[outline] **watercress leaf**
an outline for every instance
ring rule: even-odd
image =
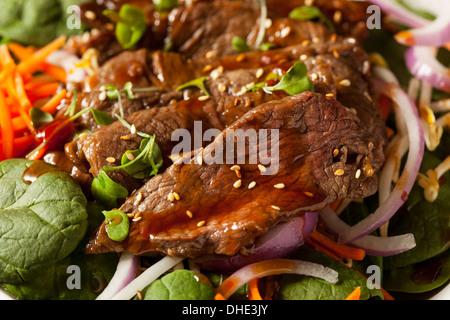
[[[205,276],[197,274],[195,272],[188,270],[177,270],[170,273],[155,281],[144,289],[142,293],[143,300],[214,300],[214,289]]]
[[[108,176],[104,170],[101,170],[98,176],[94,178],[91,187],[92,194],[95,199],[104,205],[109,208],[114,208],[118,206],[118,199],[125,198],[128,196],[128,191],[122,186],[114,181]]]
[[[258,91],[265,86],[265,82],[260,82],[255,84],[249,88],[248,89],[247,91],[256,92]]]
[[[266,42],[268,43],[264,43],[260,46],[259,50],[262,51],[267,51],[271,49],[276,48],[276,45],[273,43]]]
[[[108,125],[114,122],[115,120],[107,113],[103,111],[92,108],[91,111],[95,121],[100,125]]]
[[[204,83],[208,78],[207,76],[203,76],[203,77],[198,78],[188,82],[178,87],[177,90],[180,91],[190,87],[196,87],[203,91],[206,95],[210,96],[210,94],[207,89]]]
[[[86,209],[87,201],[80,187],[68,173],[56,167],[41,161],[31,161],[23,159],[12,159],[0,162],[0,249],[0,283],[19,283],[30,280],[33,271],[66,258],[77,246],[85,234],[87,227],[87,213]]]
[[[157,11],[161,12],[164,11],[169,11],[174,8],[178,6],[178,1],[176,0],[153,0],[153,3]]]
[[[284,300],[344,300],[356,287],[360,286],[361,290],[361,300],[365,300],[370,298],[381,299],[383,298],[381,290],[374,288],[372,289],[367,287],[367,279],[360,274],[339,261],[317,250],[304,247],[295,255],[295,258],[318,263],[328,267],[338,272],[339,276],[339,280],[335,285],[318,278],[291,274],[282,275],[279,284],[280,288],[278,292],[278,298]]]
[[[250,47],[245,40],[240,37],[236,36],[232,38],[232,43],[233,49],[237,52],[245,52],[250,50],[251,49]]]
[[[29,113],[32,121],[33,127],[38,128],[44,125],[53,121],[53,117],[51,114],[44,111],[39,108],[35,107],[31,108]]]
[[[128,99],[134,99],[135,97],[132,89],[133,85],[131,81],[130,83],[129,81],[125,83],[124,87],[121,92],[123,92]]]
[[[271,91],[280,90],[284,91],[290,95],[298,94],[302,92],[309,91],[313,91],[313,86],[312,82],[308,78],[307,73],[307,69],[304,63],[298,62],[287,71],[287,72],[275,86],[265,87],[265,90]]]
[[[124,240],[127,236],[129,231],[129,218],[125,213],[120,210],[113,210],[109,211],[103,211],[107,223],[106,230],[108,235],[111,240],[115,241],[120,241]]]
[[[120,94],[120,93],[116,86],[112,85],[113,84],[109,84],[105,86],[106,94],[108,99],[112,100],[117,99]]]

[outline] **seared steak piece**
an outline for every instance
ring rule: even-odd
[[[268,229],[279,222],[309,211],[319,210],[336,199],[349,198],[353,199],[369,196],[377,190],[377,177],[372,173],[380,168],[384,160],[381,139],[367,131],[357,116],[333,98],[328,98],[316,93],[306,92],[301,94],[262,104],[248,112],[228,127],[211,143],[203,149],[203,159],[207,160],[207,155],[214,155],[220,159],[220,150],[224,150],[223,157],[229,154],[228,140],[234,141],[235,134],[240,128],[244,132],[267,129],[269,134],[267,143],[258,142],[257,147],[247,141],[244,150],[236,148],[237,140],[232,144],[235,150],[233,163],[216,161],[212,163],[195,162],[198,158],[190,154],[179,159],[163,173],[153,178],[127,200],[121,208],[127,214],[140,215],[140,220],[131,221],[129,236],[123,242],[114,242],[108,236],[104,222],[87,246],[87,253],[94,253],[126,250],[136,254],[162,253],[178,257],[197,257],[207,254],[217,254],[234,255],[243,247],[251,244],[257,236],[264,234]],[[251,155],[267,152],[272,162],[266,167],[272,174],[262,174],[257,162],[251,163]],[[245,164],[240,164],[239,175],[231,168],[238,160],[241,151],[246,156]],[[181,199],[171,201],[170,194],[176,192]],[[253,188],[248,188],[251,182],[256,182]],[[274,146],[278,146],[279,154],[276,154]]]

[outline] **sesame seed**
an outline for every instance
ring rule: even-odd
[[[316,79],[317,81],[318,75],[316,73],[312,73],[311,76],[311,80],[315,81]]]
[[[214,57],[215,55],[215,51],[213,50],[211,50],[207,52],[205,56],[207,59],[210,59]]]
[[[303,45],[301,46],[307,46],[312,42],[309,40],[305,40],[304,41],[303,40],[301,44]]]
[[[282,183],[278,183],[280,184],[276,184],[275,183],[274,188],[279,189],[284,189],[285,187],[286,186]]]
[[[241,172],[238,170],[235,171],[236,175],[239,179],[242,178]]]
[[[280,211],[282,209],[280,207],[273,205],[271,207],[276,210]]]
[[[335,148],[337,149],[334,149],[333,153],[333,157],[336,157],[339,153],[339,149]]]
[[[241,54],[237,56],[236,59],[237,62],[243,62],[241,61],[245,60],[246,56],[243,54]]]
[[[175,199],[174,195],[171,191],[168,196],[168,200],[171,202],[173,202]]]
[[[314,196],[313,193],[306,191],[305,190],[304,194],[309,197],[313,197]]]
[[[342,21],[342,12],[338,10],[338,11],[335,12],[333,16],[333,21],[338,24]]]
[[[139,291],[138,289],[137,294],[139,300],[143,300],[143,297],[141,291]]]
[[[106,23],[105,27],[106,27],[107,30],[112,31],[113,31],[115,27],[113,23]]]
[[[130,130],[132,134],[135,134],[136,132],[136,128],[134,124],[132,125],[131,126]]]
[[[334,48],[333,53],[334,57],[339,58],[340,56],[339,52],[335,49]]]
[[[245,107],[248,108],[252,105],[252,101],[253,100],[249,99],[247,101],[246,99]]]
[[[303,54],[300,56],[300,60],[303,61],[307,60],[308,58],[309,57],[305,54]]]
[[[197,99],[200,101],[205,101],[209,100],[210,97],[206,95],[202,96],[201,96]]]
[[[140,212],[136,213],[134,217],[137,218],[138,218],[142,215],[142,211],[138,211]]]
[[[351,84],[350,80],[346,79],[343,80],[339,82],[341,83],[338,83],[342,86],[344,86],[349,87]]]
[[[326,97],[334,97],[334,94],[332,93],[328,93],[327,92]]]
[[[254,181],[253,181],[249,184],[248,189],[251,189],[255,187],[256,186],[256,182]]]
[[[203,72],[208,72],[212,70],[213,68],[213,66],[211,65],[207,65],[203,68]]]
[[[134,203],[135,206],[140,205],[138,204],[142,201],[143,195],[140,191],[138,194],[139,195],[137,195],[135,200]]]
[[[272,25],[272,19],[268,18],[267,20],[266,18],[265,24],[265,28],[267,29],[271,27]]]
[[[127,140],[126,141],[131,139],[130,136],[126,135],[125,136],[121,136],[122,141],[123,140]]]
[[[105,91],[102,91],[99,95],[99,100],[101,101],[105,101],[107,99],[107,95]]]
[[[136,222],[142,219],[142,217],[136,217],[131,220],[134,222]]]
[[[241,179],[240,179],[236,181],[233,185],[234,188],[240,188],[242,183]]]
[[[312,6],[314,4],[314,0],[305,0],[304,4],[306,5],[304,6]]]
[[[210,76],[213,80],[215,80],[222,74],[224,70],[223,66],[220,66],[215,69],[211,71]]]
[[[266,168],[262,165],[260,164],[259,163],[258,168],[260,171],[261,172],[266,172]]]
[[[105,159],[107,160],[106,161],[110,163],[113,163],[117,160],[113,157],[109,157]]]
[[[342,176],[344,174],[344,170],[343,169],[339,169],[335,171],[334,174],[336,176]]]
[[[135,158],[134,154],[130,152],[126,152],[125,154],[127,158],[131,161],[135,159]]]
[[[177,192],[173,192],[174,197],[176,200],[180,200],[180,197],[178,193]]]
[[[233,171],[240,170],[240,166],[238,165],[234,165],[229,169]]]
[[[264,74],[264,70],[263,68],[259,68],[256,72],[256,77],[259,78]]]
[[[206,221],[204,220],[200,221],[198,224],[197,222],[197,227],[200,227],[205,225]]]
[[[358,169],[355,174],[355,178],[358,179],[359,179],[359,178],[361,174],[361,170],[359,169]]]
[[[320,38],[316,36],[315,35],[312,39],[312,42],[315,43],[319,43],[320,42]]]
[[[284,28],[281,31],[281,37],[284,38],[288,36],[290,35],[288,34],[290,34],[292,30],[290,26],[288,26]]]
[[[89,10],[85,12],[85,17],[90,20],[95,20],[96,18],[96,14],[92,11]]]
[[[188,210],[187,209],[186,214],[189,218],[192,218],[193,216],[192,212]]]
[[[337,34],[335,33],[333,33],[330,38],[331,41],[334,42],[335,42],[337,38]]]
[[[88,137],[89,135],[86,133],[81,133],[79,136],[80,139],[84,139]]]
[[[219,83],[218,86],[218,90],[221,92],[225,92],[227,88],[225,84],[221,83]]]

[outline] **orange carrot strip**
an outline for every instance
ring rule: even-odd
[[[1,131],[3,144],[2,145],[3,156],[9,159],[13,157],[14,141],[14,133],[13,129],[10,109],[8,107],[5,102],[5,98],[4,93],[0,90],[0,115],[1,113],[0,121]]]
[[[63,35],[53,41],[45,46],[34,52],[32,56],[31,56],[19,63],[17,67],[21,74],[31,74],[35,72],[35,71],[39,69],[41,63],[44,63],[46,58],[53,52],[57,50],[64,44],[66,40],[66,36]]]
[[[248,286],[248,296],[249,300],[263,300],[259,292],[258,285],[258,278],[253,278],[255,279],[250,280]]]
[[[66,72],[63,68],[47,63],[46,63],[42,65],[42,71],[56,79],[60,81],[61,82],[66,83],[67,76]]]
[[[39,160],[43,157],[47,150],[47,149],[45,146],[43,147],[29,155],[27,158],[29,160]]]
[[[31,47],[25,47],[17,43],[9,43],[8,45],[9,49],[13,54],[16,58],[22,61],[25,60],[35,53],[36,49],[37,48]]]
[[[21,132],[27,129],[27,126],[25,122],[21,116],[19,114],[19,116],[12,118],[12,124],[15,132]]]
[[[335,259],[340,261],[340,262],[344,263],[337,255],[325,248],[315,242],[310,239],[307,239],[307,243],[314,248],[319,251]]]
[[[16,95],[20,105],[26,112],[30,112],[29,111],[32,107],[31,103],[26,93],[24,86],[23,80],[19,72],[14,72],[13,76],[15,85]]]
[[[336,242],[330,238],[315,230],[311,235],[310,238],[324,247],[333,252],[337,255],[345,258],[362,261],[365,256],[365,251],[359,248],[355,248],[342,244]]]
[[[27,136],[23,136],[16,138],[14,138],[14,144],[13,157],[21,157],[29,150],[35,145],[35,141],[34,137],[30,135],[25,135]],[[0,139],[0,151],[3,147],[3,143]]]
[[[56,92],[59,87],[59,83],[49,83],[43,85],[38,88],[33,90],[27,91],[27,95],[29,100],[37,100],[42,98],[46,98],[52,95]]]
[[[361,293],[361,289],[360,286],[358,286],[344,299],[347,300],[360,300]]]
[[[220,293],[217,293],[214,298],[214,300],[226,300],[224,296]]]
[[[13,58],[11,57],[10,53],[6,44],[0,47],[0,61],[3,68],[7,70],[8,73],[15,69],[16,65]]]
[[[66,89],[62,89],[60,92],[55,95],[41,107],[41,110],[52,114],[56,112],[57,108],[60,104],[62,100],[66,97],[67,91]]]

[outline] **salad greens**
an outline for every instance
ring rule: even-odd
[[[13,159],[0,162],[0,249],[0,283],[18,284],[29,281],[34,278],[34,271],[56,263],[64,259],[73,252],[85,234],[87,227],[87,200],[80,187],[69,174],[49,164],[21,159]]]
[[[67,12],[69,7],[73,5],[77,5],[92,0],[2,0],[0,14],[0,38],[7,39],[10,41],[16,41],[28,45],[42,46],[50,42],[61,35],[71,35],[78,34],[84,31],[85,27],[69,29],[68,24],[69,18],[75,14],[72,12]]]
[[[128,197],[128,192],[126,188],[112,180],[106,173],[103,169],[95,179],[94,177],[91,187],[92,194],[95,199],[99,202],[105,206],[110,209],[118,207],[118,199],[122,199]]]
[[[107,223],[107,233],[110,238],[115,241],[121,241],[125,239],[128,234],[129,228],[129,218],[125,213],[120,210],[113,210],[109,211],[102,211],[106,219],[105,220]]]

